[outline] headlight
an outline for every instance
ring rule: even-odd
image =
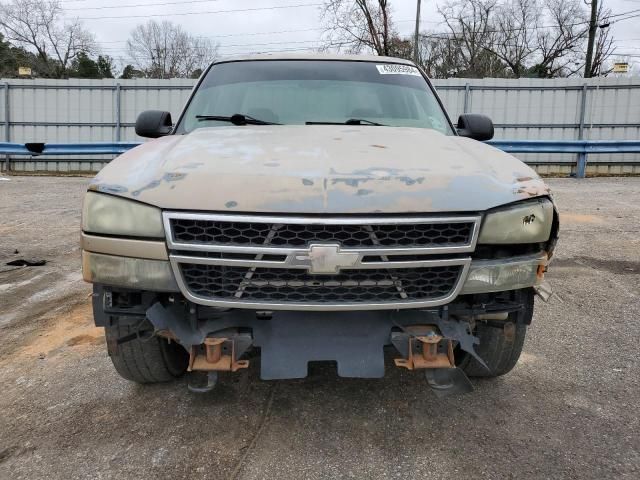
[[[549,240],[553,218],[553,206],[551,201],[546,199],[527,201],[486,214],[477,243],[486,244],[508,244],[537,243]]]
[[[161,210],[154,207],[118,197],[88,191],[84,200],[82,216],[82,227],[83,231],[92,233],[153,238],[164,238]]]
[[[469,272],[462,289],[462,294],[469,294],[502,291],[531,287],[540,283],[543,278],[542,268],[547,264],[547,258],[545,254],[528,257],[513,258],[506,260],[485,260],[473,261],[470,267]]]
[[[83,277],[85,281],[107,285],[154,291],[179,291],[178,287],[168,261],[163,261],[106,255],[84,251],[82,253]]]

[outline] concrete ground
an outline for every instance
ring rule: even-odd
[[[386,378],[379,380],[340,379],[330,366],[315,367],[307,380],[260,382],[256,367],[223,377],[216,391],[200,397],[188,393],[184,380],[165,385],[141,387],[118,378],[107,355],[101,330],[92,326],[88,286],[80,280],[78,237],[81,200],[88,178],[14,177],[0,183],[0,462],[0,478],[241,478],[245,479],[300,478],[640,478],[640,360],[640,178],[556,179],[549,180],[562,212],[561,240],[548,276],[556,291],[547,305],[539,301],[520,362],[511,374],[495,380],[474,381],[475,393],[439,401],[429,392],[421,375],[389,367]],[[27,257],[47,259],[46,266],[17,268],[4,265],[8,260]]]

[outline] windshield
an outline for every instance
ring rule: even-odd
[[[366,125],[381,124],[387,126],[426,128],[433,129],[448,135],[453,134],[443,110],[426,81],[415,67],[397,64],[350,61],[307,60],[261,60],[223,63],[213,66],[206,75],[189,104],[176,130],[177,134],[189,132],[199,127],[228,126],[234,124],[221,118],[240,114],[262,122],[292,125],[332,123]]]

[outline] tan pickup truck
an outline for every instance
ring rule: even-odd
[[[558,236],[559,220],[549,189],[533,170],[512,156],[481,142],[493,137],[493,125],[487,117],[465,113],[453,125],[428,79],[412,62],[386,57],[304,55],[300,56],[257,56],[214,62],[202,76],[175,124],[168,112],[146,111],[137,118],[136,133],[154,139],[116,158],[97,175],[85,196],[82,223],[83,275],[92,284],[95,324],[105,327],[109,354],[120,376],[139,383],[168,381],[190,371],[190,389],[204,392],[214,387],[219,372],[237,372],[259,356],[261,379],[305,378],[310,361],[335,361],[338,375],[346,377],[382,377],[385,372],[385,350],[394,349],[396,367],[424,371],[429,386],[439,395],[470,391],[469,376],[500,376],[510,371],[518,360],[533,311],[535,293],[546,291],[542,280]]]

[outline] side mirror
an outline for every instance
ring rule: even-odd
[[[136,134],[142,137],[151,138],[156,138],[168,135],[171,131],[172,127],[172,123],[171,114],[168,112],[155,110],[148,110],[139,114],[136,120],[135,129]]]
[[[494,133],[494,127],[490,118],[484,115],[476,114],[463,114],[459,116],[457,127],[457,131],[460,136],[467,137],[481,141],[493,139]]]

